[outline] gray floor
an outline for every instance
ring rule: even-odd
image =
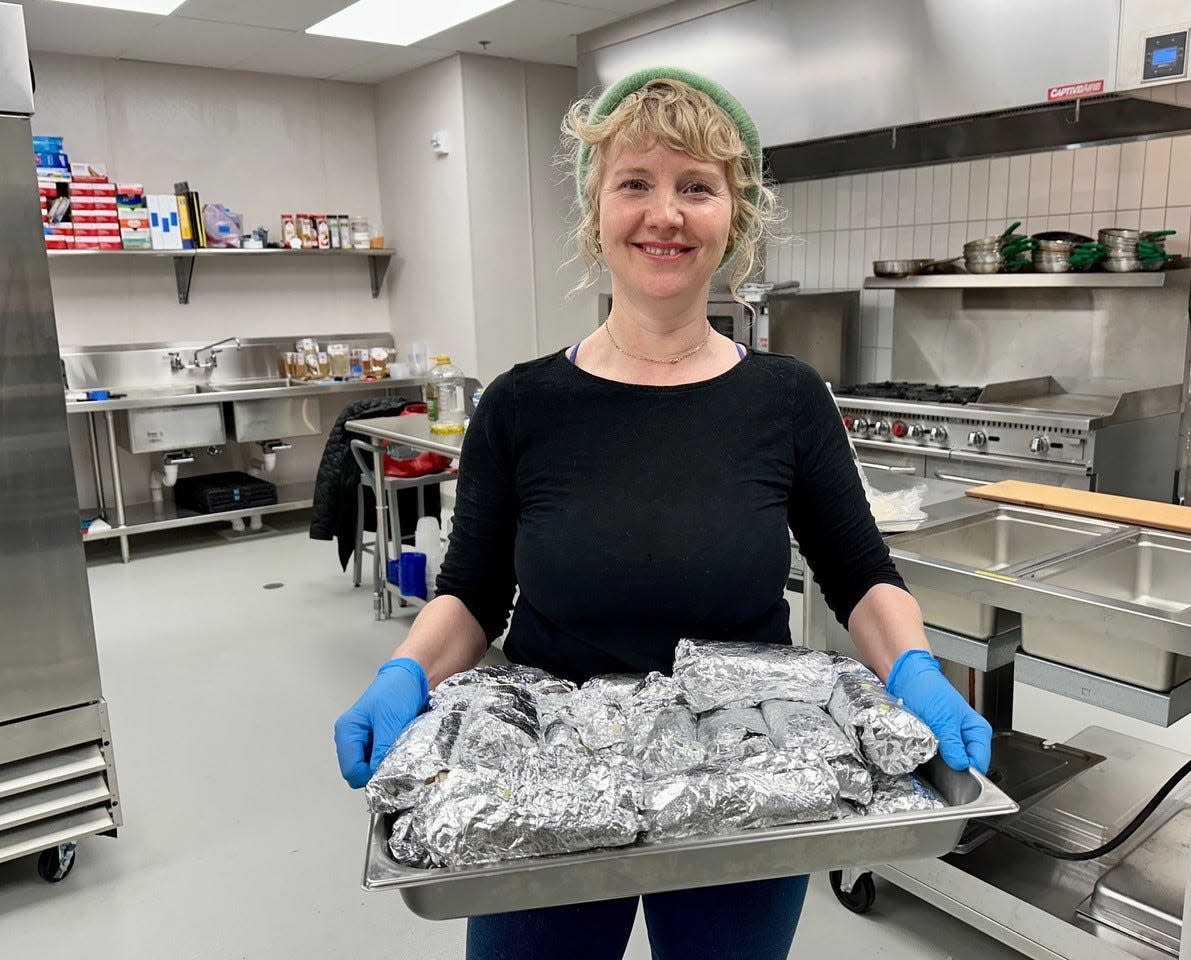
[[[298,515],[281,536],[233,544],[201,532],[165,541],[133,540],[134,561],[123,566],[106,553],[91,558],[90,581],[104,686],[111,714],[125,820],[119,839],[85,840],[76,869],[64,883],[51,887],[38,880],[31,860],[0,864],[0,957],[94,957],[130,960],[209,958],[461,958],[463,922],[423,922],[407,911],[396,894],[365,894],[359,887],[365,816],[361,795],[348,790],[338,776],[331,738],[333,718],[352,701],[406,630],[404,621],[373,622],[369,594],[338,572],[333,545],[309,541]],[[847,914],[834,900],[823,876],[815,876],[792,957],[872,957],[887,960],[1008,960],[1019,955],[889,885],[880,885],[877,908],[864,918]],[[639,922],[627,956],[633,960],[650,956]]]

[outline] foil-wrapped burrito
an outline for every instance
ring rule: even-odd
[[[674,678],[685,693],[694,712],[698,713],[729,706],[754,707],[767,700],[789,700],[824,705],[830,696],[836,677],[835,667],[826,653],[783,644],[719,641],[696,641],[685,639],[678,642],[674,664]]]
[[[396,861],[406,866],[428,869],[434,866],[429,853],[417,834],[415,826],[416,811],[408,810],[397,815],[394,820],[389,842],[389,850]]]
[[[646,682],[646,677],[639,674],[627,674],[620,673],[598,675],[591,678],[582,685],[581,690],[586,691],[599,691],[606,699],[619,704],[624,704],[640,691]]]
[[[711,760],[726,760],[732,758],[740,758],[773,752],[774,745],[769,735],[768,728],[760,710],[756,708],[729,708],[708,713],[701,716],[698,722],[698,738]]]
[[[908,774],[935,755],[938,741],[925,723],[890,697],[875,675],[865,671],[844,673],[839,676],[827,706],[831,716],[859,749],[866,760],[886,775]]]
[[[636,842],[640,829],[641,782],[637,766],[629,759],[613,754],[578,756],[548,752],[533,752],[503,769],[481,767],[451,770],[425,797],[414,818],[413,831],[437,866],[459,867],[527,857],[560,854],[596,848],[622,846]]]
[[[946,808],[946,804],[935,790],[913,773],[901,776],[893,777],[879,776],[875,779],[872,800],[864,806],[864,813],[869,816]]]
[[[590,752],[612,749],[618,752],[626,752],[629,735],[626,719],[620,705],[606,698],[602,690],[585,688],[569,693],[540,695],[537,704],[543,739],[547,744],[571,748],[580,747]]]
[[[863,804],[868,803],[872,796],[872,777],[856,747],[823,709],[815,705],[785,701],[768,701],[760,707],[770,738],[778,749],[817,756],[825,760],[838,778],[840,797]]]
[[[700,835],[711,835],[744,829],[832,819],[839,815],[838,786],[834,776],[822,761],[786,755],[753,757],[726,765],[704,765],[688,773],[664,777],[644,783],[645,839],[650,842]]]
[[[451,757],[467,710],[465,705],[423,712],[406,727],[376,769],[365,788],[365,797],[371,811],[382,813],[391,813],[416,807],[427,785],[451,768]]]
[[[511,664],[481,666],[457,673],[446,679],[436,687],[432,695],[432,702],[445,701],[461,693],[470,694],[480,687],[522,687],[536,694],[564,693],[575,689],[575,685],[538,668],[509,663]]]
[[[685,706],[670,706],[646,717],[645,725],[634,730],[631,745],[632,755],[640,765],[643,776],[647,779],[688,771],[702,764],[706,759],[706,751],[697,734],[697,720]]]
[[[540,739],[540,729],[535,697],[527,688],[509,685],[476,687],[468,696],[454,699],[453,704],[467,707],[451,755],[451,767],[475,765],[502,765],[511,757],[538,746]]]

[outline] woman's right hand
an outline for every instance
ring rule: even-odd
[[[408,657],[400,657],[389,661],[380,667],[376,677],[355,703],[337,719],[334,728],[334,737],[341,775],[353,789],[363,787],[402,731],[417,715],[428,701],[429,687],[426,673],[418,662]]]

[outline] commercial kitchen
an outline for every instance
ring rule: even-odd
[[[716,893],[811,874],[789,956],[1191,960],[1191,316],[1191,5],[1183,0],[963,0],[486,0],[437,6],[373,0],[24,0],[0,3],[0,504],[0,957],[535,957],[510,929],[467,921],[627,903],[625,958],[778,956],[748,947],[675,947],[662,931],[665,896],[714,914]],[[530,423],[559,444],[597,418],[600,388],[625,396],[617,444],[653,437],[646,460],[565,454],[561,507],[574,518],[555,566],[584,572],[582,606],[613,625],[627,605],[615,551],[641,537],[640,502],[670,523],[691,489],[728,490],[744,456],[713,477],[703,456],[781,435],[794,458],[829,447],[743,399],[679,430],[701,448],[684,464],[632,411],[759,365],[812,373],[827,402],[829,435],[893,565],[875,590],[904,585],[963,723],[991,727],[991,761],[945,762],[948,731],[895,677],[908,650],[881,668],[858,617],[837,614],[850,585],[814,524],[781,532],[781,608],[794,646],[739,643],[717,628],[672,637],[673,677],[624,666],[594,680],[530,670],[523,609],[543,581],[523,575],[512,627],[485,619],[460,581],[474,530],[503,525],[475,505],[507,442],[527,485]],[[619,343],[630,300],[698,248],[645,247],[626,269],[601,218],[596,282],[584,286],[583,221],[618,194],[584,185],[600,123],[670,81],[729,130],[747,169],[754,130],[767,190],[740,195],[770,220],[745,271],[735,233],[697,306],[701,339],[656,359]],[[476,671],[415,658],[454,598],[492,643]],[[723,498],[699,516],[738,584],[766,543],[733,544]],[[508,748],[513,699],[532,745],[487,767],[441,737]],[[386,758],[379,718],[397,677],[417,693]],[[603,920],[576,921],[549,956],[599,956]],[[535,545],[536,491],[506,528],[521,574]],[[574,389],[517,408],[515,383],[549,368]],[[649,585],[687,569],[683,543],[651,546]],[[663,213],[706,225],[714,202],[682,194]],[[609,384],[598,351],[660,377]],[[587,479],[636,477],[590,511]],[[843,752],[794,743],[822,721]],[[344,760],[367,710],[360,783]],[[728,371],[680,379],[723,345]],[[772,813],[783,775],[801,815]],[[779,736],[774,715],[816,718]],[[829,790],[812,816],[809,779]],[[915,798],[881,808],[897,783]],[[677,822],[664,792],[692,805]],[[629,190],[664,168],[636,167]],[[911,727],[930,748],[911,758]],[[610,804],[619,834],[595,819]]]

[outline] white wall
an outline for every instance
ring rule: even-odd
[[[791,213],[789,228],[795,239],[767,251],[766,280],[798,279],[806,288],[859,287],[875,259],[959,256],[965,241],[1000,232],[1019,219],[1022,231],[1069,230],[1093,237],[1101,227],[1120,226],[1150,230],[1173,229],[1179,233],[1167,239],[1167,252],[1187,255],[1191,224],[1191,136],[1185,135],[1141,142],[1045,152],[786,184],[781,187],[782,200]],[[891,377],[893,337],[893,291],[864,291],[862,296],[861,377],[866,381]]]
[[[106,163],[112,178],[143,183],[149,192],[172,192],[174,181],[187,179],[205,201],[221,202],[244,215],[245,230],[262,224],[277,236],[281,211],[361,214],[379,220],[381,210],[372,87],[281,76],[38,53],[33,55],[38,81],[34,133],[63,135],[71,158]],[[371,300],[365,259],[202,262],[196,266],[190,305],[178,305],[172,265],[169,259],[57,258],[50,261],[60,343],[76,345],[188,339],[389,330],[388,296]]]
[[[376,140],[382,209],[386,232],[397,252],[388,280],[392,328],[402,353],[411,341],[423,340],[432,354],[446,351],[465,372],[477,370],[470,218],[468,200],[467,169],[468,146],[464,126],[462,66],[457,55],[391,79],[376,87]],[[447,131],[449,154],[437,157],[430,148],[431,135],[437,131]]]

